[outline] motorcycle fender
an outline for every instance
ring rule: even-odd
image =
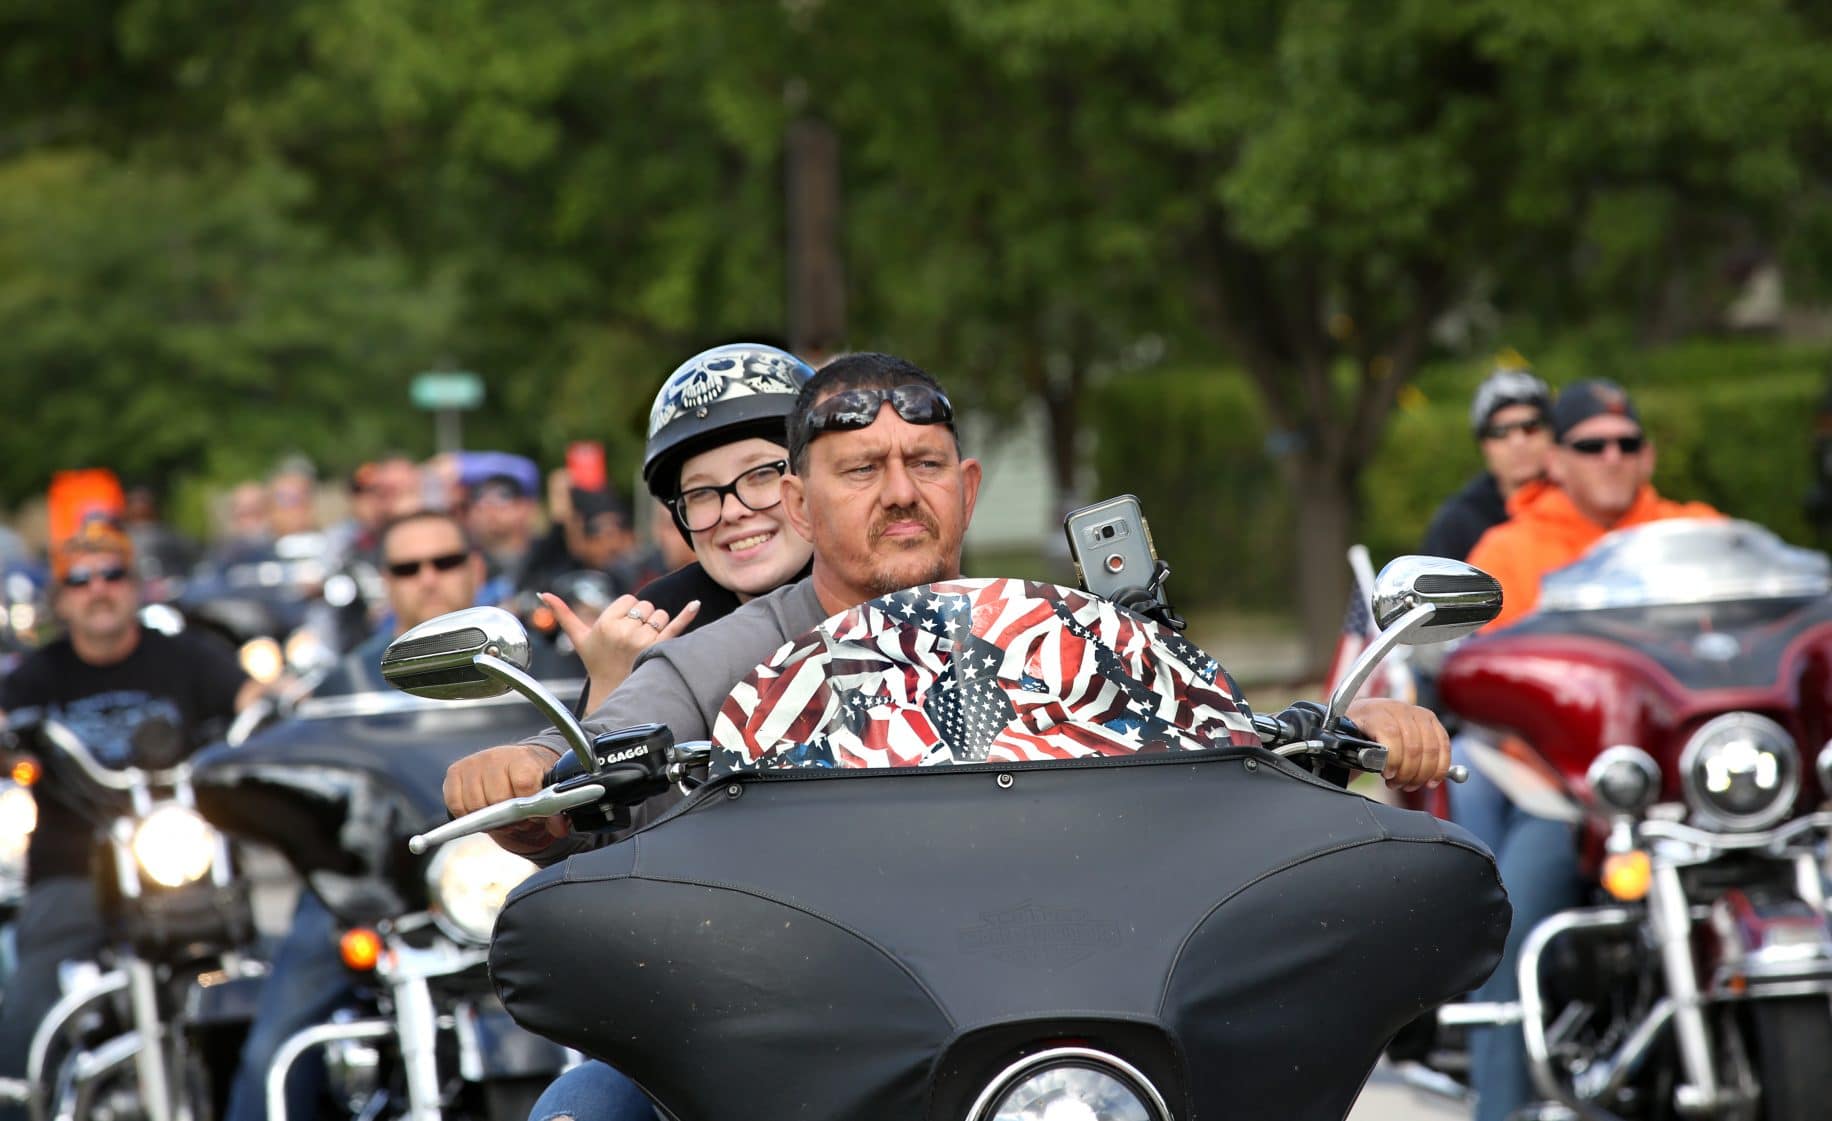
[[[517,1025],[498,1003],[480,1005],[467,1003],[457,1007],[455,1020],[460,1047],[461,1077],[471,1083],[541,1075],[556,1075],[566,1068],[570,1055],[567,1049]]]

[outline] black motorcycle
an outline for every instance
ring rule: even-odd
[[[257,942],[252,906],[229,843],[198,814],[189,745],[176,727],[160,718],[146,719],[134,732],[128,758],[109,765],[67,726],[36,713],[13,713],[6,736],[11,750],[27,752],[57,774],[63,795],[94,825],[97,843],[96,884],[105,932],[104,950],[96,961],[64,963],[63,995],[39,1026],[29,1047],[24,1084],[9,1088],[35,1119],[108,1117],[126,1121],[169,1121],[214,1115],[224,1102],[264,968],[251,950]]]
[[[468,751],[525,735],[537,725],[523,706],[487,701],[465,706],[435,706],[392,692],[360,692],[304,700],[290,719],[257,732],[238,747],[213,747],[195,762],[199,808],[220,829],[276,848],[337,920],[354,996],[329,1022],[299,1032],[282,1047],[267,1075],[268,1116],[276,1121],[286,1117],[282,1088],[293,1064],[316,1051],[329,1075],[322,1115],[433,1121],[452,1117],[522,1121],[534,1098],[570,1059],[564,1050],[510,1023],[487,982],[484,959],[491,926],[507,889],[534,868],[481,837],[464,838],[421,856],[408,850],[408,838],[446,818],[440,788],[445,768]]]
[[[1406,558],[1382,574],[1376,614],[1388,628],[1328,707],[1254,717],[1229,694],[1213,658],[1084,592],[1011,581],[953,581],[874,600],[791,643],[732,692],[711,744],[675,744],[659,725],[589,738],[518,666],[527,640],[512,617],[485,608],[452,614],[404,634],[382,660],[395,686],[428,698],[523,693],[555,721],[573,745],[543,792],[474,813],[416,840],[417,846],[562,811],[587,828],[675,783],[685,799],[624,839],[535,874],[511,894],[496,927],[490,967],[506,1008],[526,1027],[616,1066],[679,1121],[801,1117],[885,1121],[1193,1121],[1197,1118],[1338,1120],[1350,1109],[1387,1040],[1416,1014],[1476,985],[1496,963],[1510,914],[1489,854],[1452,825],[1362,799],[1296,765],[1378,769],[1385,750],[1357,738],[1336,716],[1378,658],[1399,641],[1431,641],[1472,630],[1499,608],[1493,581],[1462,564]]]

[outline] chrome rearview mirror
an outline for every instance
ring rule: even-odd
[[[1466,635],[1493,619],[1500,611],[1503,595],[1498,581],[1485,572],[1463,562],[1428,556],[1401,556],[1384,567],[1375,579],[1371,607],[1380,634],[1365,648],[1331,695],[1327,715],[1331,720],[1341,715],[1376,666],[1397,645],[1421,645],[1442,642]]]
[[[1446,641],[1471,633],[1497,616],[1503,603],[1501,584],[1488,573],[1460,561],[1428,556],[1400,556],[1384,567],[1376,578],[1372,601],[1375,624],[1383,630],[1400,622],[1411,610],[1428,603],[1436,610],[1399,640],[1408,645],[1422,645]]]
[[[596,771],[589,739],[571,712],[527,672],[532,651],[526,629],[514,615],[497,607],[474,607],[445,614],[417,625],[396,638],[384,651],[380,665],[382,675],[393,687],[413,695],[436,700],[488,699],[514,690],[534,704],[565,737],[586,771]]]
[[[475,607],[445,614],[420,624],[397,637],[384,651],[380,665],[382,675],[393,687],[416,696],[439,700],[477,699],[498,696],[511,690],[509,681],[490,675],[473,663],[478,654],[494,657],[525,671],[530,663],[530,643],[524,627],[515,616],[497,607]]]

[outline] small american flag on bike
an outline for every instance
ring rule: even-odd
[[[885,768],[969,762],[1023,762],[1258,744],[1248,713],[1216,661],[1183,637],[1088,593],[1047,584],[1007,579],[963,579],[912,588],[875,599],[843,613],[783,647],[739,684],[722,707],[713,730],[714,770],[802,767]]]
[[[1364,650],[1379,636],[1379,630],[1371,608],[1373,574],[1366,546],[1356,545],[1349,550],[1349,559],[1353,580],[1342,626],[1326,680],[1325,693],[1332,694]],[[1413,704],[1416,697],[1416,687],[1403,648],[1390,653],[1375,669],[1357,692],[1356,697],[1400,699]]]

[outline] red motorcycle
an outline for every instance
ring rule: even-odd
[[[1535,1085],[1545,1097],[1588,1119],[1706,1117],[1753,1121],[1806,1121],[1832,1110],[1832,931],[1828,928],[1824,874],[1827,836],[1832,833],[1832,579],[1825,556],[1791,547],[1749,522],[1665,521],[1610,535],[1578,563],[1545,578],[1538,612],[1501,632],[1469,640],[1445,659],[1437,684],[1444,707],[1480,727],[1519,737],[1533,750],[1526,760],[1478,747],[1477,766],[1528,812],[1584,823],[1577,863],[1597,902],[1542,918],[1520,948],[1518,1005],[1448,1007],[1440,1022],[1521,1023]]]

